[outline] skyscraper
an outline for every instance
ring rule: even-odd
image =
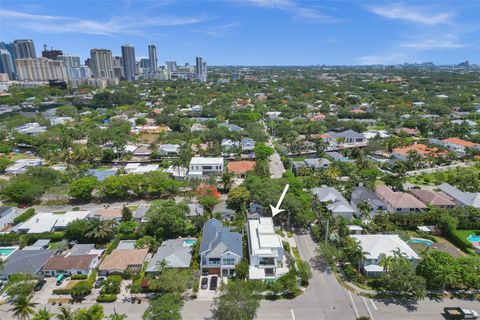
[[[36,58],[16,59],[15,64],[16,62],[18,76],[19,80],[45,81],[52,80],[56,80],[67,81],[68,77],[66,69],[63,61],[51,60],[43,57],[41,58]]]
[[[176,61],[167,61],[165,62],[167,70],[167,71],[172,72],[176,72],[177,70],[177,66]]]
[[[34,45],[33,40],[29,39],[21,39],[19,40],[15,40],[13,43],[16,53],[16,59],[29,58],[36,58],[35,46]]]
[[[135,51],[134,47],[130,45],[123,45],[121,48],[122,54],[124,73],[125,77],[127,81],[131,81],[134,80],[136,72],[136,68]]]
[[[47,59],[57,60],[58,57],[63,55],[63,51],[59,50],[52,49],[48,50],[47,47],[47,45],[44,45],[44,49],[42,52],[42,57],[49,58]]]
[[[78,70],[81,66],[80,61],[80,57],[77,56],[61,55],[59,56],[58,56],[57,60],[63,61],[68,75],[69,79],[74,79],[78,78],[79,70]]]
[[[115,78],[113,68],[113,63],[112,52],[107,49],[91,49],[90,53],[91,57],[91,70],[95,78],[100,78],[113,79]]]
[[[196,57],[196,70],[195,68],[197,80],[201,82],[206,82],[207,80],[207,64],[205,60],[204,62],[202,57]]]
[[[157,69],[157,51],[156,46],[152,44],[148,46],[149,58],[150,63],[149,70],[150,68],[150,73],[155,73]]]
[[[13,80],[16,79],[15,69],[11,55],[8,51],[4,49],[0,49],[0,73],[3,73],[8,74],[9,80]]]

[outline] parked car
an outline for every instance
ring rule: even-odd
[[[64,279],[66,278],[64,274],[59,274],[58,276],[57,274],[56,281],[56,285],[59,286],[63,283]]]
[[[475,310],[462,308],[460,307],[445,307],[444,310],[445,316],[446,314],[447,319],[459,319],[464,320],[462,319],[474,320],[478,319],[478,314]]]
[[[218,277],[217,276],[213,276],[212,278],[211,276],[210,283],[210,290],[216,290],[217,288],[218,281]]]
[[[206,290],[208,287],[208,277],[203,277],[201,280],[201,289]]]
[[[40,291],[43,287],[47,281],[44,279],[40,279],[36,284],[34,287],[34,291]]]
[[[95,283],[94,287],[96,288],[100,288],[102,284],[105,279],[104,277],[99,277],[95,282]]]

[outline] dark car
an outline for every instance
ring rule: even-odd
[[[41,290],[47,281],[43,279],[40,279],[36,284],[34,287],[34,291],[36,291],[36,292]]]
[[[201,289],[203,289],[204,290],[208,288],[208,279],[207,277],[203,277],[201,281]]]
[[[213,276],[212,278],[211,276],[210,283],[210,290],[216,290],[217,288],[218,281],[218,277],[217,276]]]
[[[102,284],[105,279],[104,277],[99,277],[95,282],[95,288],[100,288]]]

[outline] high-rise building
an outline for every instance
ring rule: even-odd
[[[16,79],[15,69],[14,66],[12,58],[10,52],[4,49],[0,49],[0,73],[8,74],[9,80],[13,80]]]
[[[42,57],[44,57],[53,60],[57,60],[58,57],[63,55],[63,51],[59,50],[56,50],[52,48],[49,50],[47,49],[47,45],[44,45],[44,49],[42,52]]]
[[[133,46],[129,45],[123,45],[121,48],[122,54],[124,73],[125,77],[127,81],[131,81],[135,79],[136,69],[135,50]]]
[[[66,69],[63,61],[52,60],[41,57],[43,58],[38,58],[16,59],[15,64],[16,62],[18,79],[21,80],[42,81],[55,80],[67,81],[68,77]]]
[[[60,55],[62,56],[58,56],[57,60],[63,61],[65,65],[69,79],[74,79],[83,78],[85,73],[80,63],[80,57],[76,56],[64,55]],[[88,74],[90,74],[89,69],[90,68],[86,67],[88,70]]]
[[[124,78],[124,72],[123,65],[123,61],[121,56],[115,56],[113,60],[113,68],[115,77],[118,79]]]
[[[91,57],[91,65],[90,67],[94,77],[99,78],[114,79],[115,77],[113,69],[113,63],[112,52],[107,49],[91,49],[90,53]]]
[[[88,58],[84,60],[85,67],[86,66],[90,68],[91,68],[91,58]]]
[[[156,46],[152,44],[148,46],[149,57],[150,67],[149,65],[150,73],[155,73],[157,69],[157,51]]]
[[[206,82],[207,80],[207,65],[206,61],[204,61],[202,57],[196,57],[196,67],[195,71],[196,75],[198,81],[202,82]]]
[[[34,45],[33,40],[29,39],[22,39],[18,40],[14,40],[13,44],[15,48],[16,55],[16,59],[31,58],[36,58],[35,46]]]
[[[165,62],[167,70],[167,71],[172,72],[176,72],[177,70],[177,66],[176,61],[167,61]]]
[[[2,49],[7,50],[10,54],[13,65],[14,71],[16,76],[16,67],[15,63],[16,57],[17,59],[15,45],[12,43],[10,43],[0,42],[0,49]]]

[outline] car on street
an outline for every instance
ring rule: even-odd
[[[202,290],[206,290],[208,287],[208,277],[203,277],[201,280],[201,288]]]
[[[45,279],[41,279],[35,284],[34,288],[34,292],[35,291],[37,292],[41,290],[46,283],[47,281]]]
[[[444,310],[445,315],[447,319],[458,319],[462,320],[466,319],[470,320],[474,320],[478,319],[478,314],[475,310],[462,308],[460,307],[445,307]]]
[[[95,282],[95,283],[94,287],[96,288],[100,288],[102,284],[105,279],[104,277],[99,277]]]
[[[213,276],[212,278],[211,276],[210,283],[210,290],[216,290],[217,288],[218,282],[218,278],[217,276]]]

